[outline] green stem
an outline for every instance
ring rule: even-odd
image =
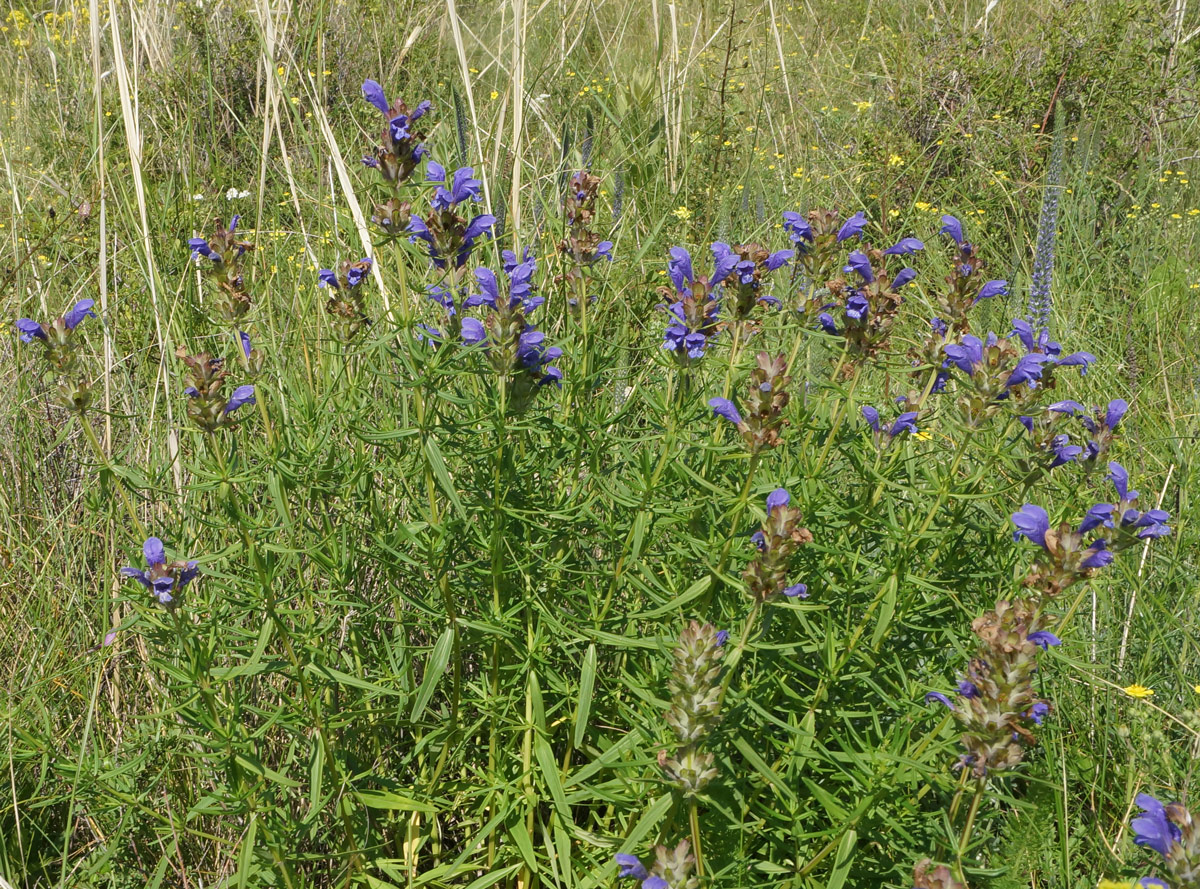
[[[113,475],[114,485],[118,491],[128,514],[139,535],[144,540],[147,536],[146,529],[138,516],[122,480],[115,470],[114,465],[105,453],[94,431],[91,427],[83,413],[77,413],[80,424],[87,438],[98,461]]]
[[[705,868],[698,814],[698,805],[694,797],[689,800],[689,820],[691,837],[696,865],[696,875],[702,879],[705,875]]]

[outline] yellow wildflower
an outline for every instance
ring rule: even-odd
[[[1134,698],[1141,699],[1147,698],[1154,695],[1154,691],[1147,687],[1136,683],[1124,688],[1125,693]]]

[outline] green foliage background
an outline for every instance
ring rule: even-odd
[[[1190,798],[1197,740],[1197,538],[1190,514],[1197,426],[1198,240],[1196,11],[1158,2],[810,2],[641,4],[552,2],[524,9],[524,42],[514,54],[513,3],[459,5],[461,55],[448,3],[193,3],[8,7],[0,51],[3,317],[51,318],[105,286],[106,310],[79,329],[95,380],[97,453],[15,333],[0,343],[7,398],[0,410],[0,728],[0,874],[15,886],[610,886],[614,855],[685,837],[689,814],[659,775],[669,652],[686,619],[709,620],[743,643],[713,746],[721,773],[698,807],[713,886],[908,886],[914,859],[952,856],[959,829],[945,814],[958,783],[953,721],[923,705],[925,691],[950,687],[971,652],[970,620],[1019,586],[1031,552],[1011,542],[1008,514],[1028,499],[1069,521],[1109,494],[1103,478],[1066,466],[1027,486],[1012,429],[966,438],[947,399],[922,426],[930,434],[878,454],[857,413],[901,394],[949,259],[936,234],[943,211],[962,217],[1012,295],[977,307],[977,329],[1005,332],[1024,307],[1052,132],[1067,140],[1052,330],[1065,347],[1099,356],[1087,377],[1061,375],[1064,398],[1133,404],[1115,451],[1146,498],[1161,499],[1176,532],[1141,561],[1126,557],[1087,589],[1039,681],[1055,709],[1023,771],[991,785],[967,863],[978,886],[1093,886],[1101,876],[1139,876],[1148,862],[1123,828],[1139,789]],[[373,250],[393,312],[370,282],[371,329],[346,347],[332,336],[315,270],[364,255],[329,134],[369,215],[376,179],[356,159],[371,146],[377,117],[358,93],[367,76],[409,101],[434,100],[430,146],[450,166],[461,154],[481,172],[507,233],[479,259],[497,267],[500,246],[532,245],[543,260],[544,330],[565,352],[566,384],[518,416],[501,412],[491,371],[477,354],[416,344],[407,325],[436,317],[419,292],[432,279],[413,246],[379,237]],[[663,357],[658,293],[669,246],[686,245],[705,269],[710,240],[786,245],[778,214],[822,206],[867,211],[874,242],[913,233],[928,244],[890,352],[853,382],[831,380],[831,347],[788,312],[763,314],[761,332],[733,362],[727,342],[685,374]],[[184,241],[237,211],[252,241],[249,331],[266,359],[257,413],[210,441],[186,425],[176,345],[235,358],[236,334],[214,319]],[[603,180],[600,228],[611,232],[618,261],[602,273],[586,342],[554,277],[561,182],[586,157]],[[770,604],[754,625],[740,579],[767,491],[785,485],[816,538],[794,565],[811,598]],[[796,354],[784,446],[752,462],[705,401],[740,392],[757,348]],[[120,492],[145,528],[203,567],[175,621],[116,573],[139,560],[140,537]],[[1156,693],[1138,701],[1121,690],[1136,681]],[[526,115],[520,144],[513,139],[514,102]]]

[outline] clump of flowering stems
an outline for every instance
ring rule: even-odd
[[[355,261],[343,260],[337,271],[321,268],[318,272],[318,287],[328,288],[330,294],[325,306],[327,312],[333,320],[340,338],[344,341],[352,339],[358,332],[371,323],[365,311],[365,299],[362,284],[373,266],[370,257]]]
[[[234,215],[227,229],[217,218],[215,233],[209,238],[197,237],[189,239],[188,244],[194,259],[201,268],[206,278],[214,283],[217,291],[214,301],[218,314],[228,323],[234,323],[246,315],[252,306],[252,301],[246,289],[242,258],[247,252],[254,249],[254,243],[236,238],[236,230],[241,217]]]
[[[736,427],[749,454],[755,455],[780,445],[780,430],[788,423],[783,414],[791,398],[786,389],[792,378],[786,374],[787,358],[781,353],[774,357],[764,351],[757,353],[755,367],[750,376],[743,402],[745,417],[728,398],[714,397],[708,403],[715,415],[728,421]]]
[[[659,750],[658,763],[666,778],[688,802],[692,841],[697,851],[697,867],[702,877],[703,869],[698,817],[695,798],[717,775],[713,755],[703,749],[704,742],[719,720],[724,687],[718,681],[728,633],[692,619],[683,630],[673,653],[673,663],[668,685],[670,704],[664,720],[674,735],[674,748],[670,753],[666,748]]]
[[[36,339],[42,346],[42,358],[55,376],[61,405],[69,410],[82,414],[90,405],[92,397],[91,383],[78,353],[75,330],[86,317],[97,317],[93,311],[94,300],[86,299],[77,302],[62,316],[44,325],[32,319],[22,318],[15,323],[22,342],[31,343]]]
[[[1170,533],[1168,513],[1159,509],[1140,510],[1137,492],[1129,490],[1127,471],[1118,463],[1109,463],[1109,477],[1117,494],[1116,503],[1096,503],[1077,526],[1066,523],[1053,527],[1045,510],[1029,502],[1013,515],[1014,541],[1024,538],[1041,549],[1023,581],[1024,595],[1000,600],[993,609],[975,619],[971,627],[978,640],[977,649],[955,691],[954,698],[937,691],[927,694],[928,701],[938,701],[950,709],[961,728],[961,741],[965,750],[956,767],[976,777],[976,788],[957,851],[959,871],[988,778],[1017,768],[1024,760],[1027,748],[1036,743],[1036,730],[1050,711],[1050,703],[1038,696],[1032,684],[1040,653],[1061,643],[1054,630],[1068,621],[1082,600],[1082,591],[1061,620],[1048,609],[1068,587],[1089,580],[1112,563],[1119,553]],[[953,820],[964,789],[961,785],[950,812]]]
[[[1148,876],[1140,879],[1136,884],[1147,889],[1198,889],[1200,885],[1200,825],[1190,810],[1179,802],[1165,804],[1151,794],[1141,793],[1135,799],[1135,803],[1142,811],[1130,824],[1136,845],[1150,849],[1159,854],[1164,870],[1162,878]]]
[[[194,424],[205,432],[211,434],[220,429],[237,427],[233,414],[243,405],[256,403],[254,385],[243,385],[238,387],[227,397],[223,392],[228,373],[224,368],[224,359],[211,356],[206,351],[191,356],[182,345],[175,353],[186,365],[188,386],[183,391],[189,398],[187,406],[187,416]]]

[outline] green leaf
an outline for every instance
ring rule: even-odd
[[[418,721],[426,708],[440,679],[444,674],[451,654],[453,639],[453,628],[447,627],[438,639],[426,664],[424,673],[414,701],[410,719],[414,723]]]
[[[423,802],[388,791],[355,791],[354,796],[361,804],[369,808],[376,809],[402,811],[412,811],[433,814],[437,811],[431,804]]]
[[[590,643],[584,657],[581,673],[579,697],[577,702],[573,738],[573,744],[577,749],[582,745],[587,729],[592,700],[597,663],[597,652],[595,644]]]

